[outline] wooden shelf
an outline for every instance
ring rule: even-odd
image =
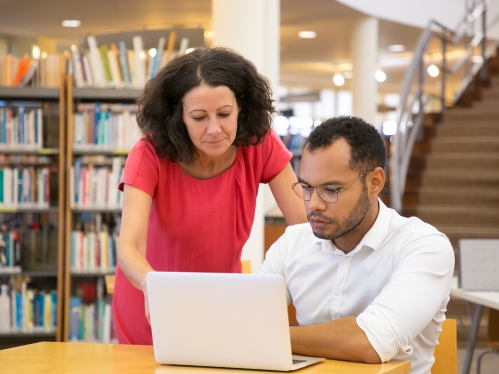
[[[59,88],[30,87],[24,87],[20,88],[14,87],[0,87],[0,94],[1,100],[5,101],[10,100],[42,100],[44,101],[51,100],[51,101],[59,99]]]
[[[35,206],[25,206],[27,207],[19,206],[0,206],[0,213],[56,213],[59,211],[58,207],[47,207],[43,206],[39,207]]]
[[[76,271],[72,269],[71,272],[71,276],[76,277],[94,277],[99,276],[114,275],[115,273],[115,269],[113,268],[114,269],[102,270],[88,270]]]
[[[98,100],[115,101],[121,101],[125,100],[129,101],[133,101],[141,95],[142,89],[138,89],[128,88],[124,89],[106,88],[73,88],[73,99],[78,99],[98,101]]]
[[[6,154],[22,154],[45,155],[56,155],[60,154],[58,149],[46,148],[33,148],[18,146],[15,147],[0,145],[0,152]]]

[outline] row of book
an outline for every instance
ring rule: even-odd
[[[34,207],[39,208],[48,207],[50,203],[50,171],[49,167],[36,167],[32,166],[23,168],[13,167],[0,167],[0,207]]]
[[[308,139],[308,137],[301,136],[300,134],[289,134],[280,137],[283,142],[289,151],[298,151],[303,150],[304,147]]]
[[[31,57],[27,55],[21,58],[9,53],[0,56],[0,86],[13,87],[24,87],[29,85],[39,87],[51,87],[55,88],[60,86],[61,78],[67,71],[67,58],[62,54],[50,54],[44,53],[40,54],[38,49],[38,53]]]
[[[57,295],[56,291],[44,291],[32,289],[27,287],[27,282],[22,282],[20,290],[16,290],[12,286],[5,284],[1,284],[0,303],[0,331],[5,332],[25,331],[26,332],[43,329],[50,331],[55,328],[57,321]]]
[[[97,231],[91,231],[73,230],[71,233],[71,242],[70,261],[71,271],[75,273],[93,271],[100,271],[105,272],[114,271],[116,264],[116,247],[118,238],[116,234],[111,234],[104,226],[103,230]]]
[[[111,302],[101,299],[89,304],[84,304],[79,296],[71,296],[70,301],[69,330],[69,341],[97,342],[106,343],[111,343],[117,340],[114,327],[114,323]]]
[[[118,190],[118,185],[122,178],[123,170],[123,159],[120,157],[113,157],[111,168],[104,166],[84,165],[77,159],[70,171],[70,208],[77,208],[95,209],[103,208],[120,208],[122,205],[122,195]]]
[[[77,109],[79,111],[74,114],[74,150],[129,150],[140,139],[141,135],[136,118],[137,105],[113,104],[103,104],[98,103],[79,103]]]
[[[55,269],[57,262],[57,242],[58,236],[57,213],[0,213],[0,274],[7,274],[18,273],[24,270],[31,270],[42,266],[46,268],[51,266]]]
[[[27,165],[47,165],[54,162],[48,155],[26,154],[10,154],[0,153],[0,165],[20,165],[18,164]]]
[[[43,116],[41,108],[33,108],[21,106],[13,107],[0,107],[0,150],[5,147],[19,147],[33,149],[42,149],[42,144]]]
[[[171,30],[167,44],[165,37],[160,37],[156,50],[145,51],[142,36],[132,37],[133,48],[129,49],[125,42],[121,41],[117,44],[103,45],[98,46],[96,38],[92,36],[87,36],[88,51],[79,50],[76,46],[72,47],[71,61],[76,87],[110,87],[121,88],[126,87],[143,88],[147,80],[155,76],[158,71],[173,57],[177,54],[185,53],[189,44],[188,38],[182,38],[179,51],[173,51],[177,34]]]

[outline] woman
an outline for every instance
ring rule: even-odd
[[[113,303],[116,330],[120,343],[152,344],[145,277],[150,271],[241,272],[240,256],[243,246],[249,236],[254,217],[257,192],[260,183],[268,183],[288,225],[306,222],[304,207],[295,197],[291,187],[296,178],[289,164],[291,155],[270,127],[273,108],[269,83],[257,71],[253,64],[235,52],[221,48],[202,48],[175,58],[147,84],[139,100],[138,124],[145,136],[133,148],[129,154],[120,188],[124,193],[122,219]]]

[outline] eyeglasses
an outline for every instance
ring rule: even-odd
[[[296,182],[292,185],[292,189],[299,198],[305,201],[310,201],[312,195],[315,189],[319,197],[327,203],[335,203],[338,199],[338,193],[341,192],[358,180],[374,170],[372,169],[362,174],[339,190],[331,185],[321,185],[315,188],[315,187],[308,186],[300,182]]]

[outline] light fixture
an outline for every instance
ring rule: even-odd
[[[397,125],[395,121],[385,121],[382,126],[382,131],[384,135],[389,136],[393,135],[396,133]]]
[[[38,60],[40,57],[41,52],[39,47],[37,45],[33,45],[32,50],[32,58],[36,60]]]
[[[344,83],[344,77],[340,74],[335,74],[333,78],[333,82],[338,86],[342,86]]]
[[[62,22],[62,26],[65,27],[73,27],[71,28],[80,27],[81,25],[81,21],[77,20],[63,20]]]
[[[46,59],[48,55],[47,52],[42,52],[41,55],[42,58],[45,59]]]
[[[471,61],[474,63],[482,63],[483,61],[483,57],[478,55],[475,55],[471,57]]]
[[[433,64],[429,66],[427,70],[429,75],[432,77],[437,77],[439,74],[439,70],[437,66]]]
[[[148,50],[150,51],[148,52],[150,57],[155,57],[157,53],[157,52],[156,48],[152,48]]]
[[[393,44],[388,46],[388,51],[391,52],[401,52],[405,51],[405,46],[401,44]]]
[[[383,71],[379,70],[375,73],[375,79],[380,83],[385,81],[387,77],[386,78],[386,74]]]
[[[316,38],[317,34],[315,31],[300,31],[298,34],[299,37],[302,38],[307,39]]]
[[[194,48],[189,48],[185,51],[185,55],[186,54],[190,53],[194,51]]]

